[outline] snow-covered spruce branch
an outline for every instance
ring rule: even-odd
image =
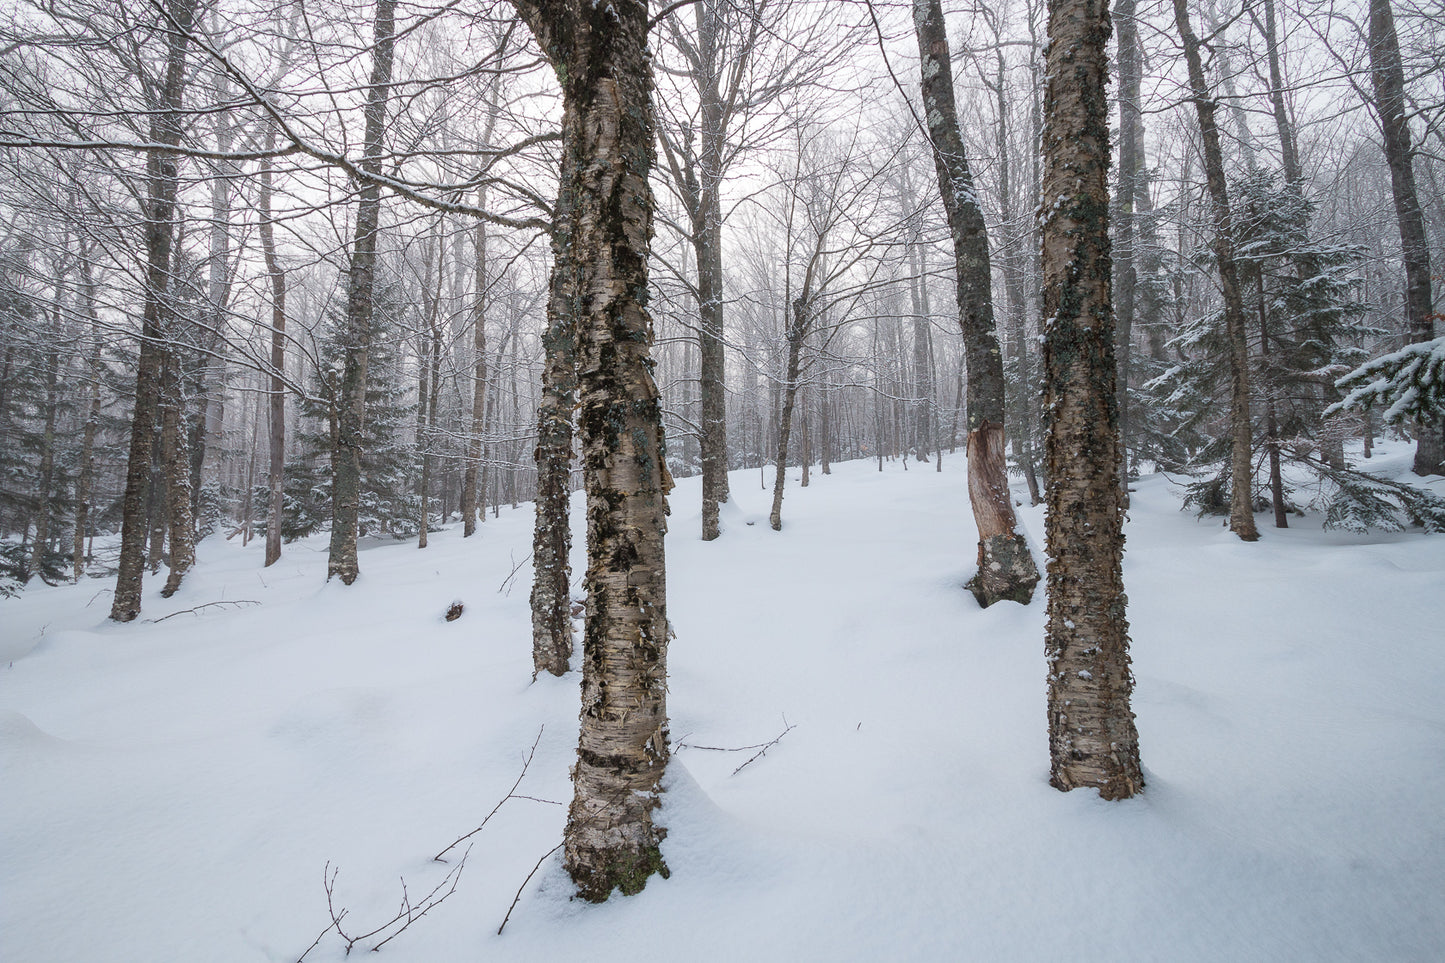
[[[1336,381],[1336,386],[1347,393],[1342,400],[1325,410],[1326,417],[1349,410],[1365,410],[1377,407],[1385,408],[1382,417],[1388,424],[1411,420],[1430,420],[1445,415],[1445,336],[1433,340],[1410,344],[1400,350],[1372,360]]]

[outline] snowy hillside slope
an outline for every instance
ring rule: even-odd
[[[513,784],[535,739],[536,753],[516,793],[476,837],[451,897],[381,950],[381,961],[590,960],[1441,960],[1445,946],[1445,536],[1322,533],[1315,517],[1249,545],[1183,512],[1165,478],[1142,479],[1131,503],[1126,564],[1145,795],[1120,804],[1047,786],[1042,600],[981,611],[964,588],[975,545],[960,456],[944,468],[853,462],[786,494],[783,532],[771,532],[757,472],[736,472],[719,542],[698,541],[697,479],[678,483],[668,541],[671,733],[675,748],[663,813],[671,878],[599,907],[571,900],[558,854],[543,861],[500,936],[495,933],[526,874],[561,837],[576,730],[578,675],[530,682],[529,570],[529,508],[490,517],[473,540],[447,528],[423,552],[406,542],[367,549],[356,586],[325,585],[325,537],[289,545],[279,566],[262,570],[262,547],[207,540],[181,594],[162,601],[151,578],[141,622],[109,624],[104,582],[32,590],[0,607],[0,958],[17,963],[297,960],[327,924],[326,867],[348,932],[364,932],[397,912],[404,885],[415,904],[456,866],[430,857],[481,822]],[[330,932],[305,959],[342,960],[342,943]],[[1044,532],[1040,510],[1020,509],[1036,547]],[[704,749],[765,744],[792,727],[765,755]],[[442,618],[454,599],[466,607],[454,623]],[[581,496],[572,518],[581,543]]]

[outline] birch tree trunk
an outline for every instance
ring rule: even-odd
[[[1025,539],[1019,534],[1009,492],[1004,447],[1004,371],[993,317],[988,242],[958,124],[949,50],[940,0],[913,0],[913,18],[921,57],[922,97],[940,188],[954,246],[957,306],[964,339],[968,374],[967,403],[969,492],[979,536],[977,573],[967,584],[982,607],[1006,599],[1027,605],[1040,576]]]
[[[122,534],[116,586],[110,618],[121,623],[131,621],[139,614],[146,555],[147,517],[160,391],[161,339],[171,312],[170,281],[178,176],[178,157],[164,148],[179,145],[182,133],[179,113],[183,102],[189,32],[194,20],[196,0],[171,0],[166,15],[168,26],[160,32],[168,38],[165,78],[151,129],[151,140],[159,146],[147,156],[148,189],[143,209],[147,262],[141,337],[136,374],[136,391],[122,510]]]
[[[1200,51],[1200,43],[1189,24],[1186,0],[1173,0],[1175,19],[1187,62],[1191,91],[1200,127],[1207,185],[1211,200],[1213,228],[1212,245],[1221,282],[1230,375],[1231,485],[1230,529],[1243,541],[1255,541],[1259,537],[1252,510],[1253,478],[1252,453],[1252,425],[1250,409],[1250,362],[1242,296],[1234,254],[1233,226],[1214,101],[1207,86]]]
[[[1043,148],[1042,243],[1045,331],[1044,339],[1047,489],[1048,601],[1048,707],[1052,785],[1061,790],[1094,786],[1105,799],[1129,798],[1144,787],[1130,702],[1132,687],[1121,563],[1123,547],[1119,431],[1110,282],[1107,172],[1109,156],[1106,46],[1110,29],[1107,0],[1050,0]]]
[[[573,300],[570,313],[576,318],[580,413],[588,525],[587,614],[584,640],[581,727],[565,841],[565,864],[583,899],[602,901],[618,887],[627,895],[640,891],[653,873],[668,874],[659,847],[664,831],[653,824],[668,756],[666,706],[666,654],[670,631],[666,616],[664,536],[670,478],[665,465],[660,400],[651,372],[652,322],[646,308],[653,205],[648,179],[654,156],[651,66],[647,46],[648,3],[626,0],[599,5],[587,0],[514,0],[553,66],[563,91],[563,162],[558,205],[566,224],[561,236],[571,256],[559,258],[557,270],[576,274],[560,286]]]
[[[333,515],[328,558],[328,578],[337,577],[348,586],[359,576],[357,544],[368,356],[371,337],[377,241],[380,207],[380,187],[373,179],[360,183],[353,250],[347,279],[347,298],[341,338],[344,346],[343,368],[338,390],[336,444],[332,451],[332,503]],[[373,63],[365,110],[362,170],[379,176],[393,61],[395,0],[377,0],[374,24]]]

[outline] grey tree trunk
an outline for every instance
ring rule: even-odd
[[[282,551],[281,525],[284,506],[285,410],[285,386],[284,382],[286,331],[286,275],[277,255],[272,218],[273,171],[270,159],[266,158],[260,164],[259,233],[265,266],[271,289],[269,433],[269,505],[264,564],[266,568],[279,561]],[[274,126],[267,134],[266,144],[268,150],[274,147],[275,134]]]
[[[811,273],[803,284],[803,293],[793,301],[791,318],[786,335],[788,348],[779,421],[777,456],[775,462],[775,477],[769,526],[775,531],[781,531],[781,510],[786,478],[787,455],[798,391],[802,347],[811,323],[812,306],[810,297]]]
[[[1131,797],[1144,786],[1130,698],[1132,690],[1121,561],[1123,548],[1119,434],[1110,279],[1107,170],[1109,159],[1106,45],[1111,27],[1106,0],[1050,0],[1044,131],[1042,262],[1044,274],[1046,439],[1048,580],[1048,707],[1052,785],[1061,790],[1094,786],[1106,800]]]
[[[940,0],[913,0],[913,14],[921,61],[922,96],[940,189],[952,236],[955,258],[956,296],[968,370],[969,492],[979,536],[977,573],[967,585],[982,607],[1006,599],[1027,605],[1040,576],[1025,539],[1019,534],[1008,487],[1004,447],[1005,392],[1002,358],[994,324],[987,234],[960,133],[954,96],[950,54]]]
[[[165,78],[151,127],[151,140],[159,146],[147,156],[148,188],[143,210],[147,259],[141,338],[136,375],[136,391],[122,510],[122,534],[116,586],[110,618],[128,623],[139,614],[146,557],[147,517],[159,403],[162,339],[171,310],[169,289],[176,214],[178,157],[163,148],[180,144],[182,133],[179,113],[183,102],[189,32],[194,20],[196,0],[170,0],[162,34],[168,38]]]
[[[162,361],[161,376],[161,424],[160,447],[161,459],[166,478],[165,490],[166,494],[165,507],[169,543],[168,576],[161,593],[162,597],[170,597],[176,592],[195,561],[195,522],[192,509],[191,486],[191,467],[185,417],[179,355],[174,341]]]
[[[484,502],[478,506],[485,421],[487,369],[485,323],[487,311],[488,280],[486,222],[478,219],[474,228],[475,264],[473,280],[474,289],[471,312],[473,360],[470,429],[466,450],[466,462],[462,484],[461,507],[465,537],[473,536],[479,521],[485,519],[485,492],[481,493]],[[485,186],[478,189],[478,208],[485,209],[486,204]]]
[[[1215,103],[1208,89],[1200,53],[1200,43],[1189,24],[1186,0],[1174,0],[1175,20],[1187,62],[1191,91],[1200,127],[1207,185],[1211,200],[1213,231],[1212,243],[1223,296],[1230,376],[1231,486],[1230,530],[1244,541],[1255,541],[1259,537],[1252,511],[1253,478],[1252,455],[1252,427],[1250,409],[1250,361],[1241,290],[1234,255],[1233,227],[1218,126],[1215,117]]]
[[[75,492],[76,506],[73,552],[73,577],[76,582],[83,576],[86,560],[86,546],[85,541],[94,486],[94,459],[97,433],[101,415],[101,379],[102,375],[101,344],[95,285],[88,252],[82,249],[81,260],[83,314],[90,322],[91,350],[86,374],[89,403],[83,430],[80,470]]]
[[[1376,100],[1375,106],[1382,126],[1385,158],[1390,171],[1392,192],[1401,241],[1405,275],[1405,304],[1408,335],[1411,342],[1430,341],[1434,337],[1429,246],[1414,176],[1412,145],[1405,104],[1403,67],[1389,0],[1369,0],[1369,40],[1372,83]],[[1445,422],[1418,423],[1418,437],[1413,469],[1418,475],[1441,474],[1445,455]]]
[[[563,91],[561,210],[566,212],[565,240],[573,255],[558,265],[576,275],[563,289],[575,292],[581,435],[588,522],[587,616],[584,640],[581,727],[565,841],[565,864],[583,899],[602,901],[619,887],[625,895],[640,891],[653,873],[668,874],[659,847],[664,831],[652,824],[667,760],[666,654],[670,633],[666,612],[664,546],[669,478],[666,468],[659,393],[651,375],[652,323],[645,305],[653,205],[648,179],[654,157],[651,66],[647,46],[648,3],[636,2],[597,5],[588,0],[514,0],[554,68]]]
[[[42,572],[45,553],[50,541],[50,532],[53,516],[53,500],[55,453],[55,425],[58,402],[58,386],[60,362],[58,348],[53,345],[46,353],[45,378],[46,382],[45,415],[39,471],[40,479],[34,541],[25,572],[25,582]],[[54,309],[55,333],[58,337],[61,330],[61,312],[59,302],[62,286],[57,282],[57,299]]]
[[[574,226],[575,190],[582,174],[571,166],[586,162],[576,151],[563,151],[552,243],[554,261],[548,305],[548,325],[543,339],[544,363],[535,457],[537,473],[533,551],[534,579],[530,598],[532,617],[534,677],[543,670],[559,677],[567,672],[574,644],[570,608],[570,477],[573,443],[573,413],[577,405],[577,327],[583,307],[582,278]]]
[[[380,208],[380,186],[370,179],[360,183],[354,241],[347,281],[347,296],[342,335],[344,348],[343,369],[338,387],[336,443],[332,451],[332,522],[328,560],[328,578],[337,577],[348,586],[359,576],[357,545],[368,357],[371,338],[377,242]],[[367,95],[361,168],[368,174],[379,176],[393,61],[395,0],[377,0],[373,37],[373,65]]]
[[[1141,163],[1140,146],[1142,123],[1140,107],[1142,60],[1136,18],[1137,0],[1118,0],[1113,15],[1117,37],[1119,88],[1118,99],[1120,116],[1118,173],[1116,183],[1113,257],[1114,275],[1113,301],[1116,321],[1118,382],[1117,386],[1121,445],[1121,464],[1120,479],[1124,505],[1128,504],[1128,461],[1130,430],[1128,389],[1130,382],[1137,283],[1135,209]]]

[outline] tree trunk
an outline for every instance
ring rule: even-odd
[[[1017,532],[1004,458],[1004,370],[993,318],[988,240],[960,133],[954,97],[950,55],[940,0],[914,0],[914,22],[922,64],[922,96],[940,189],[952,236],[955,258],[957,308],[964,339],[968,374],[967,422],[969,433],[968,450],[987,453],[987,457],[969,461],[969,490],[978,531],[978,572],[967,585],[982,607],[1006,598],[1027,605],[1040,576],[1025,539]],[[979,498],[991,499],[990,504],[980,504]]]
[[[1250,403],[1249,349],[1244,321],[1243,301],[1234,254],[1233,228],[1214,102],[1207,87],[1200,52],[1200,43],[1189,25],[1186,0],[1174,0],[1175,19],[1187,62],[1191,89],[1200,127],[1207,184],[1211,200],[1214,234],[1212,243],[1223,295],[1231,388],[1230,423],[1232,436],[1230,529],[1243,541],[1254,541],[1259,537],[1252,511],[1253,478]]]
[[[1268,453],[1271,499],[1276,529],[1288,528],[1287,514],[1284,499],[1276,405],[1276,389],[1271,362],[1270,340],[1267,304],[1263,279],[1263,264],[1259,264],[1256,275],[1260,339],[1261,368],[1263,375],[1263,389],[1266,412],[1266,444]]]
[[[182,136],[180,115],[185,81],[185,60],[196,0],[171,0],[166,18],[172,25],[161,31],[168,38],[166,72],[150,139],[161,146],[147,156],[148,188],[144,211],[147,262],[143,314],[125,492],[123,497],[121,547],[116,586],[110,618],[125,623],[139,615],[145,562],[146,510],[149,499],[160,389],[161,337],[171,311],[169,287],[176,212],[178,157],[163,147],[179,145]]]
[[[42,572],[44,557],[50,541],[50,532],[54,510],[53,499],[55,452],[55,424],[58,401],[57,392],[60,362],[58,349],[53,345],[47,353],[46,370],[45,416],[39,471],[40,478],[35,539],[25,573],[25,581]],[[58,338],[61,330],[59,299],[62,287],[57,283],[57,301],[54,308],[55,334]]]
[[[486,383],[487,376],[485,323],[488,291],[486,222],[478,219],[474,228],[475,264],[473,281],[474,291],[471,309],[473,360],[470,422],[461,495],[461,512],[465,537],[473,536],[479,521],[485,519],[484,494],[479,511],[478,495],[481,479],[481,462],[483,454],[483,436],[485,429]],[[486,193],[484,185],[478,189],[478,208],[486,209]]]
[[[191,487],[191,467],[189,458],[178,345],[173,342],[162,362],[161,379],[161,423],[160,452],[166,479],[166,495],[165,508],[169,533],[168,576],[161,593],[163,597],[172,597],[195,562],[195,522],[192,510]]]
[[[265,266],[271,287],[269,438],[269,486],[270,500],[264,566],[268,567],[280,560],[282,549],[281,527],[284,508],[285,395],[286,276],[276,252],[272,219],[273,173],[271,159],[265,158],[260,164],[259,233]],[[266,146],[268,150],[274,148],[275,130],[273,126],[267,133]]]
[[[543,339],[544,362],[535,456],[537,479],[533,549],[534,578],[531,595],[534,677],[543,670],[559,677],[567,672],[574,644],[570,606],[570,476],[573,442],[573,413],[577,405],[577,327],[583,300],[580,256],[572,233],[576,187],[582,175],[569,167],[582,160],[575,151],[564,152],[553,234],[554,262],[548,306],[548,327]]]
[[[1130,702],[1132,687],[1121,563],[1123,547],[1119,436],[1110,281],[1107,171],[1109,159],[1106,45],[1111,25],[1105,0],[1050,0],[1044,135],[1042,262],[1044,274],[1046,440],[1048,581],[1048,706],[1052,785],[1061,790],[1094,786],[1105,799],[1129,798],[1144,787]]]
[[[328,558],[328,578],[337,577],[348,586],[359,576],[357,545],[368,356],[371,338],[377,240],[380,209],[380,187],[372,180],[360,183],[353,248],[347,279],[347,297],[341,340],[344,347],[343,369],[338,389],[338,415],[336,444],[332,454],[332,501],[333,515]],[[393,61],[395,0],[377,0],[374,27],[374,59],[367,95],[362,167],[368,174],[379,175]]]
[[[1135,206],[1139,180],[1141,119],[1140,104],[1142,66],[1136,19],[1137,0],[1119,0],[1113,10],[1117,33],[1119,88],[1118,100],[1120,113],[1119,156],[1116,190],[1113,258],[1114,272],[1114,303],[1117,335],[1118,399],[1121,452],[1120,480],[1124,506],[1128,505],[1129,446],[1130,428],[1128,392],[1130,381],[1137,284]]]
[[[1405,104],[1403,68],[1389,0],[1369,0],[1369,39],[1372,83],[1383,134],[1384,153],[1389,170],[1405,271],[1405,302],[1408,336],[1411,342],[1430,341],[1434,336],[1429,248],[1413,170],[1413,151]],[[1442,420],[1419,424],[1418,437],[1413,469],[1417,475],[1442,474],[1445,449],[1442,444]]]
[[[76,508],[73,553],[74,580],[78,581],[83,576],[86,560],[85,539],[94,492],[94,461],[96,437],[101,417],[101,380],[103,373],[101,357],[101,344],[95,285],[88,255],[84,250],[81,257],[82,291],[84,315],[90,322],[91,352],[86,375],[89,399],[88,412],[84,423],[79,476],[76,485]]]
[[[788,350],[782,402],[779,423],[777,455],[775,462],[776,470],[769,526],[775,531],[781,531],[781,509],[785,485],[788,448],[798,389],[802,345],[810,324],[811,305],[807,294],[809,285],[805,283],[804,294],[794,300],[792,318],[787,334]],[[882,442],[880,437],[880,460],[882,456]]]
[[[582,688],[581,732],[565,841],[565,864],[583,899],[602,901],[617,887],[627,895],[641,890],[652,873],[668,874],[658,846],[664,831],[652,823],[667,760],[666,653],[670,632],[666,616],[664,546],[666,495],[672,484],[666,468],[659,393],[651,377],[652,323],[645,306],[653,203],[648,181],[654,155],[651,66],[647,46],[647,2],[596,5],[589,0],[514,0],[557,72],[563,93],[563,163],[559,194],[567,225],[561,235],[573,255],[558,262],[561,271],[575,271],[575,280],[561,286],[575,293],[580,412],[588,524],[587,610]]]

